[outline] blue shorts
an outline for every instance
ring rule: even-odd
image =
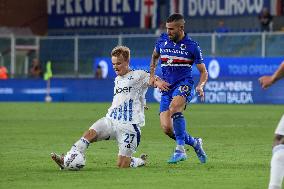
[[[168,91],[163,91],[162,93],[160,105],[160,112],[163,112],[168,110],[173,97],[178,96],[182,96],[186,98],[186,102],[188,103],[191,101],[195,94],[194,85],[194,83],[192,79],[184,79],[170,86],[170,90]]]

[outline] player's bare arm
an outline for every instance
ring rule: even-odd
[[[205,66],[205,64],[201,63],[203,64],[198,64],[196,65],[198,70],[199,70],[200,74],[200,79],[198,84],[196,88],[196,90],[198,94],[198,95],[201,99],[201,101],[204,101],[204,93],[203,89],[205,85],[208,78],[208,74],[207,70]]]
[[[150,82],[149,82],[151,86],[154,86],[155,80],[155,72],[158,62],[160,56],[161,55],[157,53],[155,48],[154,51],[153,50],[150,66]]]
[[[272,76],[263,76],[259,78],[259,83],[260,81],[261,86],[263,89],[267,89],[269,87],[277,81],[284,77],[284,60],[282,63]]]

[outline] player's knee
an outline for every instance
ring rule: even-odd
[[[176,106],[172,105],[169,107],[170,113],[172,116],[173,114],[178,112],[178,108]]]
[[[117,167],[120,168],[128,168],[130,164],[128,161],[120,160],[117,162]]]
[[[170,104],[169,111],[170,109],[170,114],[171,116],[176,113],[178,112],[182,112],[184,109],[183,105],[182,107],[181,107],[174,104],[172,104],[171,106]]]
[[[97,135],[95,130],[93,129],[89,129],[91,130],[86,131],[83,136],[85,138],[90,142],[92,142],[96,141],[96,139]]]

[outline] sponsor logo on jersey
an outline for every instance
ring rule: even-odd
[[[170,53],[182,55],[188,55],[189,53],[189,52],[181,50],[175,49],[162,49],[161,47],[160,52],[160,54],[165,53]]]
[[[121,88],[119,87],[115,89],[115,94],[113,95],[116,95],[122,93],[127,93],[131,92],[132,87],[130,85],[129,87],[128,86]]]

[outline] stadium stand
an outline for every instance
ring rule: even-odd
[[[259,56],[261,53],[261,44],[260,46],[261,39],[261,35],[250,35],[248,36],[243,34],[241,35],[223,35],[217,38],[216,54],[220,56]]]
[[[134,34],[153,34],[155,33],[155,29],[151,29],[135,28],[124,28],[106,29],[102,29],[95,28],[91,29],[86,29],[68,30],[49,30],[48,35],[51,36],[64,36],[83,35],[118,35],[125,34],[123,35]]]
[[[60,27],[49,27],[48,17],[52,16],[56,17],[55,21],[67,12],[59,12],[65,8],[63,4],[54,5],[60,1],[53,1],[55,15],[50,15],[50,8],[47,0],[40,1],[32,0],[24,2],[15,0],[0,0],[0,52],[3,59],[8,70],[13,71],[11,67],[13,58],[11,52],[13,41],[15,41],[15,68],[14,73],[17,69],[17,65],[23,66],[23,63],[16,63],[20,61],[18,54],[21,53],[21,62],[29,62],[37,53],[42,63],[52,60],[55,75],[61,75],[63,74],[72,76],[80,74],[87,75],[93,75],[93,63],[96,58],[109,56],[109,50],[116,45],[126,45],[131,48],[133,57],[148,57],[152,52],[154,44],[157,38],[155,34],[157,28],[150,26],[140,28],[143,21],[134,22],[136,27],[110,27],[106,26],[100,27],[65,27],[64,22],[59,23]],[[273,12],[273,28],[274,32],[262,34],[260,31],[259,21],[256,13],[247,13],[238,16],[230,15],[221,16],[216,14],[212,16],[208,14],[204,16],[189,16],[189,14],[185,14],[186,22],[185,31],[196,41],[200,44],[204,57],[216,57],[220,56],[225,57],[253,56],[258,57],[279,57],[284,55],[283,48],[278,48],[284,45],[284,40],[283,33],[278,34],[274,31],[281,31],[284,26],[283,9],[280,15]],[[156,26],[164,22],[172,8],[170,2],[189,2],[187,1],[171,1],[157,0],[158,8],[156,14]],[[230,32],[225,34],[214,33],[220,20],[223,20]],[[39,41],[32,43],[25,39],[20,39],[29,36]],[[26,11],[20,16],[16,13],[20,12],[22,8],[29,9],[32,11]],[[97,10],[104,15],[113,16],[107,11]],[[128,17],[129,12],[121,15]],[[95,10],[93,16],[99,16]],[[31,43],[32,49],[29,51],[28,47]],[[72,8],[75,10],[75,3]],[[119,0],[114,2],[119,4]],[[225,3],[228,1],[219,1]],[[107,1],[99,1],[103,3]],[[25,56],[29,56],[27,60]],[[21,46],[22,49],[17,48]]]
[[[266,38],[266,56],[282,56],[283,58],[283,48],[280,47],[284,47],[284,35],[280,35],[280,34],[278,35],[267,35]]]
[[[127,37],[123,38],[122,43],[127,46],[131,49],[136,49],[132,51],[132,56],[135,57],[146,57],[150,55],[153,51],[153,45],[154,45],[157,38],[157,36],[150,36],[146,38],[144,37],[137,37],[134,39],[133,37]],[[135,40],[135,44],[133,41]]]
[[[70,57],[74,57],[74,40],[66,38],[67,39],[61,39],[55,38],[51,40],[42,39],[40,45],[40,54],[41,62],[48,62],[46,61],[51,60],[56,63],[52,65],[55,73],[61,73],[63,72],[67,74],[74,74],[74,69],[70,64]]]

